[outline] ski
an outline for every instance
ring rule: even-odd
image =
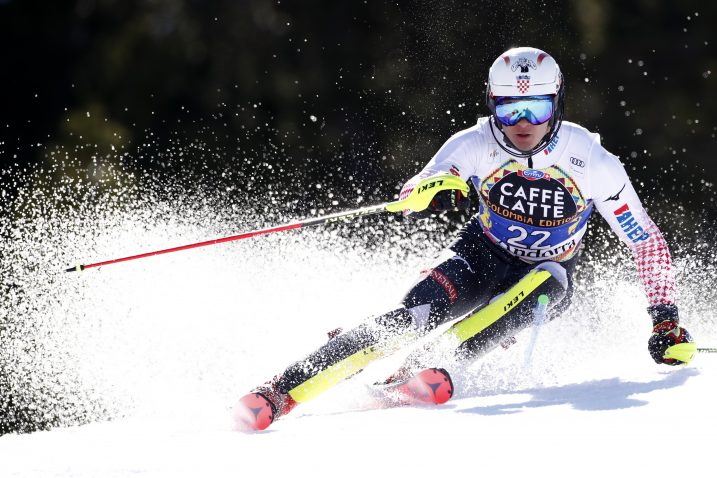
[[[239,400],[233,411],[234,425],[234,430],[242,432],[252,432],[264,430],[273,422],[276,415],[276,407],[264,394],[256,392],[247,394]]]
[[[282,393],[277,386],[277,378],[275,378],[242,397],[235,406],[233,411],[234,429],[241,432],[254,432],[263,430],[273,423],[275,419],[288,413],[298,404],[289,394]]]
[[[372,385],[371,389],[375,399],[385,406],[403,406],[421,404],[442,404],[447,402],[453,395],[454,388],[450,375],[444,368],[429,368],[412,375],[401,372],[393,375],[384,382]],[[246,395],[239,400],[233,411],[234,429],[241,432],[248,433],[261,431],[269,427],[278,416],[285,414],[297,404],[293,401],[283,405],[285,409],[282,413],[278,413],[278,409],[272,398],[276,400],[273,393],[256,391]]]

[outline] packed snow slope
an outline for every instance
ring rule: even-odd
[[[641,286],[627,252],[596,232],[587,238],[589,251],[579,272],[574,304],[565,315],[541,327],[531,360],[525,360],[531,331],[522,332],[513,346],[454,372],[455,398],[441,407],[382,408],[372,400],[366,386],[386,376],[401,361],[401,354],[371,365],[362,373],[277,421],[267,431],[244,436],[231,430],[230,411],[237,398],[322,344],[329,329],[351,327],[394,306],[417,276],[449,241],[456,230],[440,221],[413,223],[388,216],[364,219],[350,225],[290,232],[67,274],[64,269],[78,262],[89,263],[224,236],[297,218],[254,214],[232,203],[199,202],[166,193],[158,197],[129,191],[126,195],[88,196],[67,204],[47,197],[24,197],[2,220],[3,319],[2,352],[4,413],[4,423],[21,423],[20,432],[0,435],[0,477],[147,477],[325,476],[685,476],[714,473],[717,355],[701,354],[687,368],[654,365],[645,347],[651,327]],[[715,269],[699,244],[675,256],[679,279],[682,322],[702,346],[717,346],[715,327]]]

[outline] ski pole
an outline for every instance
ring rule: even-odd
[[[533,312],[533,324],[529,343],[525,353],[524,366],[527,367],[531,364],[534,349],[540,329],[545,321],[547,310],[547,306],[549,302],[549,297],[542,293],[538,298],[538,302]]]
[[[154,251],[88,264],[81,264],[68,268],[66,272],[81,271],[92,268],[164,254],[250,238],[252,237],[319,225],[329,224],[340,221],[350,221],[359,217],[367,216],[385,212],[400,212],[407,209],[414,211],[421,211],[427,208],[435,194],[443,190],[461,190],[466,196],[469,191],[468,184],[459,177],[448,174],[441,174],[422,179],[405,199],[400,200],[304,220],[273,227],[246,232],[226,237]]]

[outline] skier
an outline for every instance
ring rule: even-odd
[[[559,66],[551,56],[536,48],[513,48],[500,55],[490,67],[486,95],[490,116],[480,118],[476,125],[452,136],[417,175],[404,184],[399,197],[405,198],[418,186],[447,173],[473,183],[479,195],[479,211],[463,227],[458,237],[405,295],[399,307],[332,339],[328,343],[241,399],[234,415],[239,430],[262,430],[278,417],[361,368],[368,361],[390,352],[403,339],[424,335],[447,321],[459,319],[484,307],[503,294],[504,301],[452,335],[457,338],[455,356],[462,360],[474,360],[532,323],[535,308],[549,300],[547,314],[551,320],[568,306],[573,292],[573,272],[579,257],[588,220],[594,207],[632,252],[648,301],[653,327],[647,346],[654,362],[673,365],[684,361],[664,356],[669,346],[693,341],[687,331],[680,326],[675,301],[675,281],[668,247],[660,231],[646,213],[619,159],[601,147],[599,135],[564,120],[565,87]],[[451,398],[452,384],[447,370],[434,368],[420,372],[420,362],[413,361],[391,376],[385,383],[408,394],[425,389],[424,400],[439,403]],[[466,189],[439,190],[425,211],[403,211],[407,216],[424,217],[439,211],[467,209],[469,202]]]

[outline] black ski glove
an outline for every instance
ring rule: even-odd
[[[679,326],[678,311],[676,306],[672,304],[660,304],[648,307],[648,312],[652,318],[653,322],[653,331],[651,336],[648,341],[648,349],[655,362],[659,364],[676,365],[684,363],[675,359],[664,358],[665,351],[670,346],[681,343],[691,343],[692,339],[689,333],[683,328]]]
[[[429,205],[425,210],[411,213],[409,217],[416,219],[423,219],[444,211],[464,211],[469,209],[471,202],[470,198],[466,196],[459,190],[446,190],[436,193]]]

